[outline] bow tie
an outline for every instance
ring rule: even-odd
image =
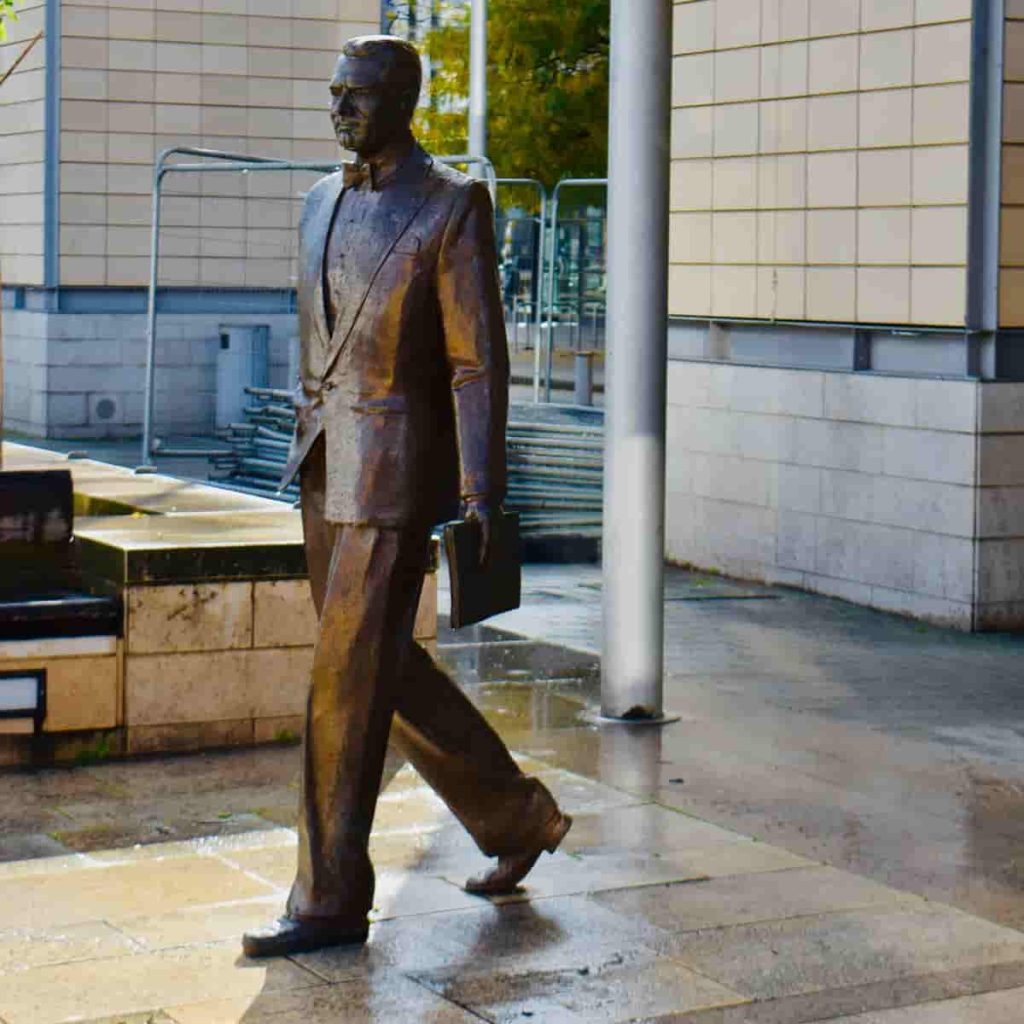
[[[376,190],[377,185],[373,168],[371,164],[367,162],[359,164],[347,162],[343,164],[343,186],[347,189],[351,188],[360,189],[366,183],[371,190]]]

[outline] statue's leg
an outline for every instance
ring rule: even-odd
[[[485,856],[499,856],[546,848],[560,828],[562,817],[554,798],[540,781],[521,772],[504,743],[462,691],[422,646],[413,642],[396,695],[396,712],[392,728],[392,741],[465,826]]]
[[[340,524],[329,529],[333,542],[327,564],[310,564],[315,591],[319,585],[320,625],[314,657],[303,749],[297,874],[288,903],[289,918],[357,925],[372,905],[374,879],[367,848],[394,707],[395,681],[403,675],[422,579],[426,540],[406,531]],[[316,480],[316,463],[303,476],[304,491]],[[309,547],[310,558],[325,557],[325,547]],[[313,515],[313,503],[303,515]]]

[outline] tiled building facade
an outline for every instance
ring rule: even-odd
[[[671,216],[668,554],[675,559],[784,582],[970,629],[1024,626],[1024,385],[1024,231],[1024,4],[1016,0],[686,0],[675,4]]]
[[[168,146],[184,145],[297,160],[330,161],[340,156],[326,113],[326,83],[343,40],[380,28],[380,0],[101,0],[53,0],[21,6],[0,57],[5,68],[34,33],[45,26],[48,34],[0,91],[0,265],[5,287],[6,420],[9,430],[82,437],[138,433],[141,420],[153,167],[155,156]],[[170,175],[162,208],[160,285],[177,289],[160,316],[156,420],[165,431],[210,428],[215,400],[213,363],[223,323],[254,322],[270,325],[275,381],[282,384],[294,325],[292,306],[295,234],[301,194],[317,174],[297,173]]]

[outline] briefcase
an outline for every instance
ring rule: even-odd
[[[443,528],[443,541],[449,569],[451,600],[451,627],[458,628],[473,624],[487,618],[519,607],[521,596],[521,573],[518,513],[498,512],[491,516],[490,550],[486,564],[480,565],[481,533],[479,523],[473,520],[459,520],[446,523]]]

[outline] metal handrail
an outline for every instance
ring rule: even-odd
[[[340,169],[341,161],[298,161],[181,145],[166,148],[160,152],[154,164],[153,176],[150,260],[147,312],[147,344],[141,464],[139,468],[150,469],[155,468],[149,460],[158,452],[152,436],[155,394],[156,309],[158,265],[160,242],[160,206],[164,176],[173,173],[280,171],[318,171],[330,173]],[[497,177],[493,163],[487,157],[467,155],[434,157],[442,164],[482,164],[492,200],[496,199]],[[167,162],[174,155],[201,157],[203,162]],[[177,454],[179,450],[162,448],[160,454]]]

